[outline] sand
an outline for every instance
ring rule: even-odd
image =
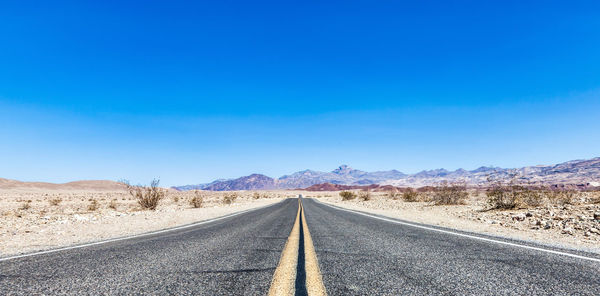
[[[0,190],[0,257],[31,252],[137,234],[169,228],[205,220],[245,210],[273,204],[280,201],[286,197],[285,193],[261,193],[260,198],[255,199],[252,192],[239,192],[240,196],[230,205],[223,204],[222,199],[223,193],[203,193],[204,201],[202,208],[193,208],[189,201],[193,196],[193,192],[181,193],[170,191],[155,211],[142,210],[134,199],[125,191],[71,190],[25,190],[21,188],[17,190]],[[98,209],[89,208],[95,199]]]

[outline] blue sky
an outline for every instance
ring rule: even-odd
[[[0,178],[62,182],[81,179],[128,179],[138,184],[159,176],[164,185],[191,184],[255,173],[278,176],[306,168],[329,171],[343,163],[364,170],[396,169],[409,173],[442,167],[472,169],[482,165],[516,167],[600,156],[600,5],[593,1],[494,1],[271,1],[131,2],[119,1],[83,2],[4,1],[0,6]]]

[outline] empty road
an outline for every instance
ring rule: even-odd
[[[301,208],[297,199],[288,199],[278,204],[182,229],[86,247],[0,261],[0,295],[71,294],[83,295],[114,294],[165,295],[266,295],[273,290],[272,285],[291,283],[291,293],[300,294],[323,289],[312,289],[321,284],[328,295],[600,295],[600,263],[594,255],[578,254],[582,257],[565,256],[560,249],[547,251],[545,247],[531,245],[524,247],[398,223],[391,219],[381,219],[329,206],[310,199],[303,199]]]

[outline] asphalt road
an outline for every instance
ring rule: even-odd
[[[387,222],[343,211],[309,200],[304,200],[303,205],[322,273],[323,281],[329,295],[600,295],[600,263],[539,251],[504,245]]]
[[[295,198],[271,206],[213,222],[186,229],[111,243],[0,262],[0,295],[55,295],[59,294],[80,295],[167,295],[267,295],[272,277],[297,214],[298,202]]]
[[[302,199],[306,221],[311,234],[325,287],[329,295],[600,295],[600,263],[593,261],[474,239],[380,220],[330,207],[310,199]],[[212,222],[184,229],[88,247],[8,260],[0,262],[0,295],[72,294],[81,295],[117,294],[162,295],[266,295],[283,249],[291,230],[298,211],[298,199],[289,199],[275,205]]]

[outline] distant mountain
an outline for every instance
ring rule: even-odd
[[[263,175],[257,174],[229,180],[217,180],[211,183],[173,187],[178,190],[184,190],[199,189],[216,191],[231,190],[291,189],[304,188],[319,184],[330,184],[321,186],[329,188],[338,188],[334,185],[362,186],[374,184],[404,187],[418,187],[436,185],[443,181],[460,181],[472,185],[482,185],[488,182],[490,176],[502,179],[515,178],[518,182],[540,184],[588,184],[592,186],[600,186],[600,157],[587,160],[577,160],[549,166],[542,165],[525,167],[517,169],[507,169],[495,167],[487,167],[483,166],[471,171],[460,169],[453,171],[441,169],[422,171],[415,174],[405,174],[396,170],[369,172],[354,169],[346,165],[342,165],[330,172],[324,172],[309,170],[305,170],[282,176],[276,179]]]
[[[332,191],[349,190],[353,190],[357,189],[361,190],[380,191],[388,191],[395,190],[402,191],[404,188],[399,188],[389,185],[379,185],[375,184],[367,185],[345,185],[326,183],[316,184],[303,189],[309,191]]]
[[[342,165],[331,172],[323,172],[308,170],[301,171],[290,175],[283,176],[276,180],[277,187],[283,189],[300,188],[304,188],[312,185],[324,183],[351,185],[361,185],[378,183],[386,180],[400,178],[406,175],[396,170],[373,172],[367,172],[354,169],[346,165]]]
[[[531,166],[514,169],[507,169],[495,167],[481,167],[475,170],[469,171],[461,169],[451,172],[443,169],[426,171],[381,183],[396,186],[405,186],[418,187],[438,184],[442,181],[460,181],[472,185],[482,185],[487,183],[489,177],[506,180],[513,179],[518,183],[555,185],[558,184],[579,184],[585,186],[600,186],[600,157],[587,160],[576,160],[554,165],[545,165]]]
[[[25,182],[14,180],[0,178],[0,190],[38,190],[42,191],[53,190],[70,190],[93,191],[122,191],[126,189],[125,184],[108,180],[94,180],[76,181],[65,183],[32,182]]]
[[[249,190],[272,189],[288,189],[303,188],[322,183],[357,185],[364,185],[375,184],[387,180],[400,178],[406,175],[396,170],[386,171],[368,172],[357,170],[346,165],[342,165],[331,172],[322,172],[310,170],[299,171],[290,175],[285,175],[277,179],[274,179],[267,176],[256,174],[235,179],[227,180],[220,180],[207,184],[176,186],[172,188],[179,190],[189,190],[198,189],[215,191],[234,190]]]
[[[191,185],[173,186],[172,188],[180,191],[199,190],[203,190],[203,189],[211,186],[212,185],[222,182],[228,181],[231,179],[218,179],[210,183],[206,183],[193,185]]]
[[[274,179],[264,175],[260,174],[254,174],[236,179],[217,182],[214,182],[207,186],[203,188],[204,190],[217,191],[240,190],[260,190],[277,189]]]

